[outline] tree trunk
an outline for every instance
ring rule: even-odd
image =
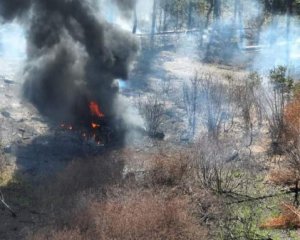
[[[154,44],[154,37],[156,25],[157,7],[157,0],[153,0],[153,5],[152,18],[151,33],[151,48],[153,48]]]
[[[135,34],[137,29],[138,19],[137,21],[137,16],[136,5],[134,8],[134,13],[133,28],[132,33]]]
[[[163,19],[163,31],[166,31],[167,29],[167,17],[168,5],[166,5],[164,6]]]
[[[219,21],[220,20],[221,12],[221,0],[214,0],[214,17],[215,21]]]
[[[191,29],[192,25],[192,20],[193,6],[192,0],[189,0],[189,4],[188,15],[188,27],[187,25],[188,29]]]
[[[286,32],[286,43],[287,41],[286,48],[286,63],[287,67],[289,65],[290,55],[290,28],[291,20],[291,16],[293,12],[293,4],[294,0],[288,0],[286,1],[287,7],[287,15]]]
[[[240,0],[235,0],[234,7],[234,24],[237,26],[239,22],[240,20],[241,22],[240,15],[241,17],[240,4]]]
[[[214,0],[210,0],[210,6],[207,13],[206,18],[205,28],[207,29],[208,27],[211,14],[214,7]]]
[[[299,186],[299,182],[296,182],[295,186],[295,190],[293,191],[295,191],[294,200],[294,205],[297,207],[299,207],[299,190],[300,192]]]
[[[162,32],[163,26],[162,27],[163,23],[163,10],[161,7],[159,10],[159,17],[158,21],[159,23],[158,28],[158,32]]]

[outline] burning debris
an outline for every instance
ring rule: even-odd
[[[99,105],[95,101],[91,101],[89,104],[89,114],[86,119],[90,119],[88,120],[90,121],[82,122],[79,125],[75,123],[71,124],[72,123],[64,123],[60,125],[60,129],[67,131],[72,131],[78,133],[83,141],[91,141],[97,144],[98,145],[102,145],[109,142],[111,137],[112,129],[109,125],[108,121],[105,116],[103,112],[101,110]]]
[[[92,115],[97,116],[99,118],[105,117],[104,116],[104,115],[100,110],[100,108],[96,102],[92,101],[91,100],[89,107]]]
[[[122,114],[116,111],[117,99],[116,101],[117,91],[113,84],[114,79],[120,78],[127,79],[129,66],[138,49],[135,39],[128,33],[122,31],[104,21],[97,18],[87,1],[73,0],[1,0],[0,5],[0,15],[3,21],[7,22],[16,19],[23,23],[27,34],[27,63],[24,71],[25,75],[24,92],[25,98],[35,105],[40,112],[58,125],[64,122],[63,127],[70,130],[88,127],[94,131],[104,128],[105,125],[114,128],[117,123],[114,119],[120,119]],[[134,3],[127,5],[127,1],[118,1],[121,7],[126,3],[126,12]]]

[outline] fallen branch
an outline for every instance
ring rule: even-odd
[[[243,195],[241,196],[246,197],[248,198],[246,199],[240,200],[233,202],[227,203],[227,205],[237,204],[247,202],[249,202],[263,200],[269,198],[277,197],[280,196],[294,193],[294,191],[293,191],[289,190],[291,191],[286,191],[282,193],[276,194],[267,195],[258,197],[254,197]],[[238,195],[237,193],[236,195]]]
[[[12,209],[5,201],[4,196],[1,190],[0,191],[0,201],[7,210],[11,213],[12,217],[16,218],[17,216],[16,214]]]

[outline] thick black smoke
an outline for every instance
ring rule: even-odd
[[[128,67],[137,50],[137,45],[132,36],[98,19],[86,0],[0,0],[0,13],[3,21],[18,19],[23,22],[26,28],[28,50],[27,63],[25,71],[24,95],[31,102],[45,115],[56,121],[65,121],[82,122],[89,113],[89,101],[98,101],[103,112],[108,116],[113,118],[115,114],[114,110],[116,90],[112,84],[114,79],[119,78],[126,79],[128,74]],[[119,2],[120,6],[126,6],[126,11],[133,6]]]
[[[26,12],[27,12],[31,5],[31,0],[1,0],[0,3],[0,17],[1,15],[4,21],[10,21],[17,17],[23,16],[22,15]]]

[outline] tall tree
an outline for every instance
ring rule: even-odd
[[[293,6],[294,0],[286,0],[286,12],[287,17],[286,30],[286,43],[287,41],[286,48],[286,64],[289,65],[290,51],[290,33],[291,17],[293,13]]]
[[[221,14],[221,0],[214,0],[214,18],[216,21],[220,20]]]
[[[152,18],[151,31],[151,47],[155,46],[154,45],[154,37],[156,25],[157,9],[157,1],[159,0],[153,0]]]
[[[133,16],[134,14],[133,19],[133,28],[132,33],[135,34],[136,33],[138,21],[137,16],[136,4],[133,11]]]
[[[193,8],[193,4],[192,0],[189,0],[188,13],[188,22],[187,26],[188,24],[188,29],[190,29],[192,24],[192,20]]]
[[[209,2],[209,7],[206,15],[206,19],[205,28],[208,28],[210,17],[214,7],[214,0],[208,0]]]

